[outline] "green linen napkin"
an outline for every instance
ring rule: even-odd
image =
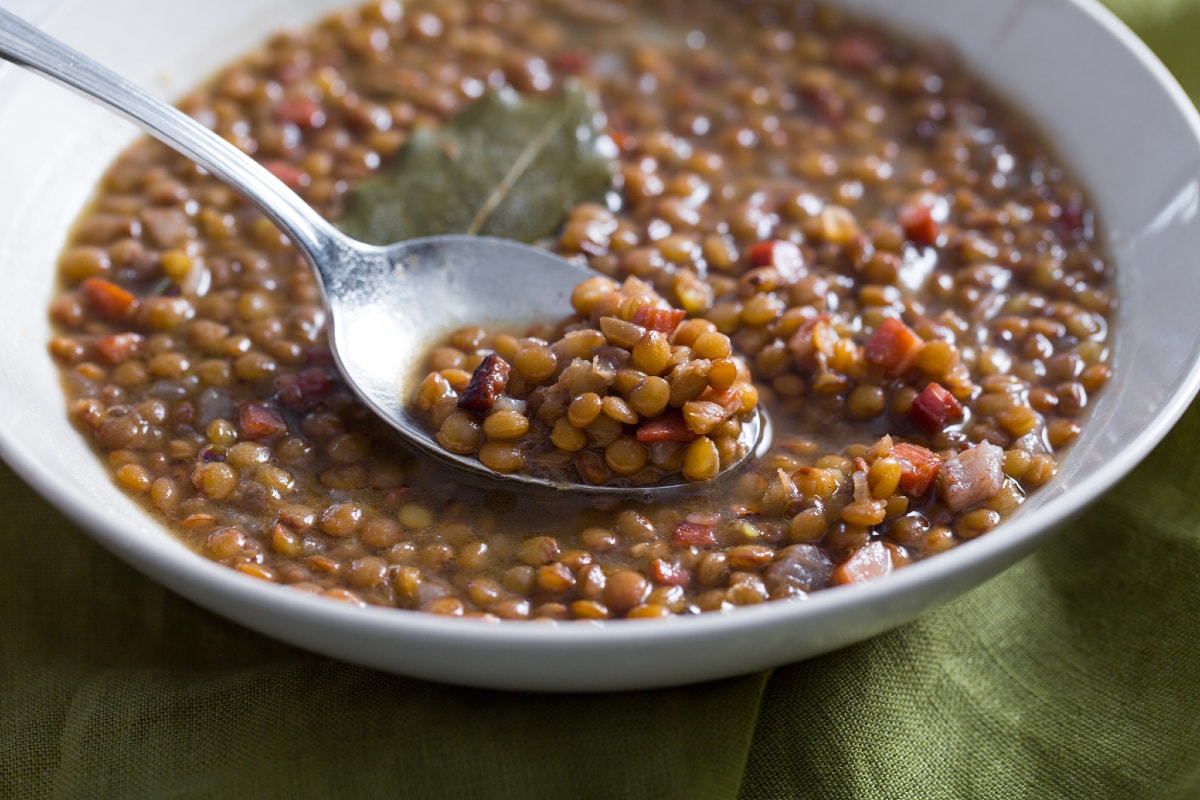
[[[96,545],[0,466],[0,798],[268,798],[274,797],[553,798],[741,798],[1200,798],[1200,510],[1193,487],[1200,481],[1200,404],[1130,478],[1031,558],[951,604],[893,632],[835,653],[762,674],[678,689],[589,696],[549,696],[460,689],[378,673],[298,651],[204,612],[134,572]],[[1110,0],[1156,50],[1200,100],[1200,3],[1196,0]]]

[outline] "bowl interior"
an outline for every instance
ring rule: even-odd
[[[1197,391],[1200,327],[1191,309],[1200,279],[1190,260],[1200,249],[1200,133],[1195,112],[1155,59],[1106,12],[1090,2],[1001,0],[965,5],[954,0],[845,0],[852,10],[881,17],[898,29],[950,41],[974,69],[1031,116],[1091,193],[1117,264],[1121,306],[1115,322],[1115,380],[1095,406],[1086,434],[1070,453],[1059,477],[1031,500],[1000,534],[991,535],[856,591],[821,592],[802,604],[777,603],[724,615],[672,621],[662,625],[490,626],[387,611],[350,609],[247,579],[191,554],[117,490],[89,447],[68,423],[55,367],[45,352],[50,332],[45,311],[53,290],[55,256],[107,163],[138,134],[129,124],[42,80],[5,65],[0,84],[0,267],[9,291],[0,294],[0,317],[6,321],[6,346],[0,350],[0,376],[7,391],[6,413],[0,416],[0,454],[35,487],[121,557],[196,601],[265,632],[329,654],[414,675],[483,685],[549,689],[610,689],[692,681],[756,669],[819,653],[886,629],[996,573],[1033,548],[1053,527],[1118,480],[1165,435]],[[167,98],[179,94],[281,26],[304,23],[345,2],[341,0],[213,0],[200,4],[160,0],[69,1],[29,8],[49,31]]]

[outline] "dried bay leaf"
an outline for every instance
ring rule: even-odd
[[[450,233],[484,234],[531,242],[556,232],[571,208],[585,201],[601,202],[612,181],[614,146],[606,134],[606,121],[595,97],[581,88],[568,86],[553,96],[526,97],[508,89],[488,93],[440,128],[415,131],[390,166],[352,189],[340,225],[347,234],[369,243],[382,244],[423,236]]]

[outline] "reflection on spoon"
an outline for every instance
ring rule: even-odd
[[[572,289],[594,273],[540,249],[504,239],[454,235],[420,238],[383,247],[365,244],[344,235],[254,160],[182,112],[0,8],[0,57],[55,81],[128,118],[239,191],[287,235],[318,275],[330,316],[329,343],[344,379],[362,401],[410,442],[443,461],[475,475],[536,487],[597,493],[630,493],[630,487],[569,483],[537,475],[496,473],[475,459],[448,452],[407,410],[398,383],[416,372],[416,362],[435,336],[446,329],[496,319],[498,308],[506,319],[543,319],[567,308]],[[756,451],[767,428],[758,413],[743,429],[744,456]],[[638,493],[669,488],[671,483],[636,488]]]

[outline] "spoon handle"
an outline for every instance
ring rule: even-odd
[[[335,246],[344,236],[266,169],[240,150],[187,115],[138,86],[4,9],[0,7],[0,57],[60,84],[130,120],[169,146],[190,158],[237,190],[285,232],[294,244],[313,259]]]

